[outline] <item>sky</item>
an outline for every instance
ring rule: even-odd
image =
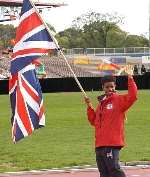
[[[143,34],[148,36],[149,28],[149,0],[61,0],[48,0],[46,1],[64,3],[69,4],[66,6],[57,8],[53,8],[49,11],[43,12],[43,16],[46,21],[47,22],[51,24],[55,28],[57,32],[61,31],[69,27],[71,27],[72,21],[77,17],[88,12],[88,11],[92,11],[100,13],[110,13],[117,12],[118,14],[119,15],[124,17],[124,23],[123,25],[119,25],[122,29],[131,34],[135,34],[139,35]]]

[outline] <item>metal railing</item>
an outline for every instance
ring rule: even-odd
[[[128,47],[126,48],[78,48],[66,49],[65,51],[66,55],[86,55],[103,56],[121,56],[134,55],[149,56],[150,54],[150,48],[148,47]]]

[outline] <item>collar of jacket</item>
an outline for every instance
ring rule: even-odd
[[[101,95],[97,97],[97,98],[100,103],[113,98],[117,93],[115,92],[113,93],[110,94],[112,95],[106,96],[106,94]]]

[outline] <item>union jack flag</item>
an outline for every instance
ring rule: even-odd
[[[9,87],[10,99],[12,111],[12,116],[11,120],[12,124],[12,136],[14,143],[25,137],[31,134],[34,130],[39,128],[45,125],[45,119],[42,94],[40,84],[38,79],[36,76],[35,66],[34,61],[51,50],[57,50],[57,47],[51,36],[48,32],[41,19],[37,13],[35,9],[30,2],[30,0],[23,0],[23,6],[21,12],[20,21],[19,25],[17,29],[15,43],[16,41],[13,51],[13,55],[11,61],[11,66],[10,70],[11,72],[11,76],[9,82]]]

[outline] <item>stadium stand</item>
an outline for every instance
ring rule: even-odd
[[[49,78],[55,78],[59,77],[57,78],[66,77],[72,77],[73,75],[70,70],[69,70],[67,65],[65,61],[60,57],[52,57],[50,58],[46,56],[45,56],[41,58],[42,63],[45,64],[45,67],[48,79]],[[74,64],[73,59],[69,59],[68,61],[70,65],[77,77],[95,77],[96,75],[91,72],[87,69],[80,67],[79,66]]]
[[[104,64],[103,59],[106,59],[112,62],[120,65],[124,65],[129,64],[133,65],[137,64],[139,68],[140,68],[143,63],[143,61],[147,69],[147,72],[150,68],[150,65],[149,48],[122,48],[124,49],[119,48],[109,49],[99,48],[95,48],[83,49],[78,48],[76,49],[68,49],[66,55],[68,62],[73,70],[77,77],[99,77],[108,74],[115,74],[115,70],[112,70],[112,68],[108,66],[101,66]],[[37,73],[40,78],[63,78],[73,77],[73,75],[69,69],[64,59],[58,55],[54,56],[50,56],[43,56],[40,60],[42,63],[44,67],[44,71],[41,72],[37,67]],[[0,58],[0,79],[5,79],[9,77],[10,57],[3,54]],[[44,73],[42,77],[42,72]]]

